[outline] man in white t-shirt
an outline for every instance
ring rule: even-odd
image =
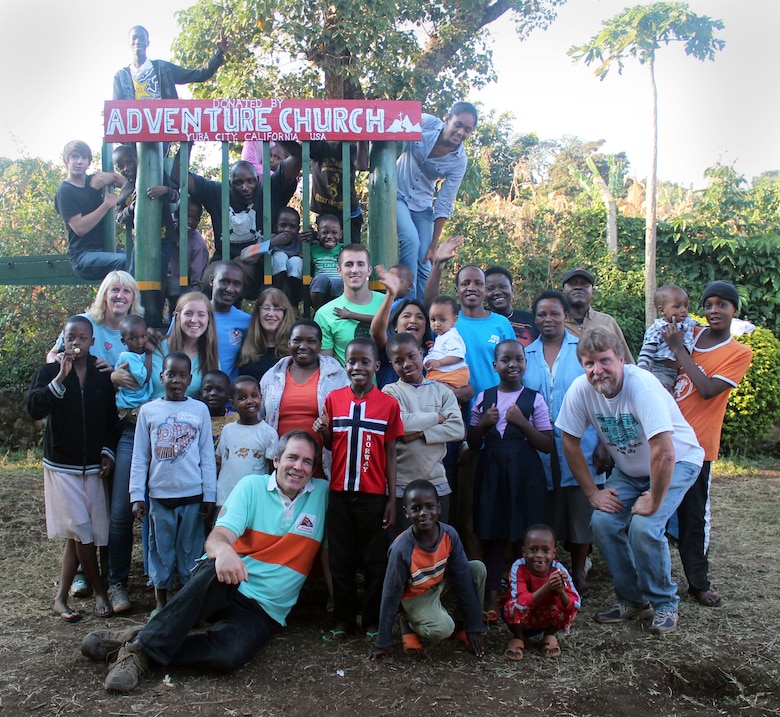
[[[597,327],[585,332],[576,351],[586,374],[574,381],[565,397],[556,424],[563,431],[563,448],[567,462],[594,509],[591,524],[596,544],[603,555],[612,575],[617,599],[611,607],[594,615],[597,622],[616,623],[639,617],[652,618],[647,627],[653,634],[662,634],[677,628],[677,585],[672,579],[669,547],[665,534],[666,524],[699,474],[704,454],[693,430],[683,417],[675,402],[653,375],[624,362],[625,350],[619,337],[604,328]],[[589,425],[593,425],[615,463],[612,474],[601,491],[595,486],[580,444],[580,439]]]

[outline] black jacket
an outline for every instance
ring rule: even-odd
[[[64,381],[65,394],[60,399],[49,385],[59,372],[59,363],[46,364],[38,370],[33,380],[27,396],[27,410],[36,421],[48,417],[44,440],[44,463],[55,470],[81,474],[85,472],[99,470],[102,454],[114,459],[119,434],[115,392],[110,379],[110,372],[102,372],[97,369],[94,356],[89,355],[87,359],[87,371],[83,394],[75,371],[71,371]]]
[[[205,68],[197,69],[187,69],[163,60],[152,60],[160,85],[161,99],[178,99],[176,85],[207,81],[215,74],[217,70],[224,62],[224,54],[218,49]],[[113,100],[135,100],[135,94],[129,66],[125,66],[116,72],[113,83]]]

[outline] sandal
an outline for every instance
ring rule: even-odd
[[[322,636],[323,641],[330,643],[341,643],[345,641],[347,637],[347,633],[346,626],[342,625],[336,625],[335,627],[326,631]]]
[[[514,638],[509,641],[504,652],[504,657],[510,661],[522,661],[524,658],[524,654],[525,644],[523,639],[519,638]]]
[[[95,617],[101,618],[105,618],[109,617],[113,614],[113,610],[109,602],[105,604],[101,605],[95,604],[93,611]]]
[[[561,654],[561,649],[556,637],[553,635],[547,635],[542,640],[540,646],[540,651],[543,657],[548,658],[558,658]]]
[[[700,592],[694,590],[690,593],[695,600],[701,605],[707,607],[719,607],[722,603],[720,596],[710,589]]]
[[[403,652],[408,655],[424,655],[425,649],[419,637],[416,633],[410,632],[402,635]]]
[[[489,625],[494,624],[498,622],[499,616],[497,610],[491,609],[483,612],[483,622]]]

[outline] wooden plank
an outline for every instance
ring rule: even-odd
[[[0,285],[79,285],[98,284],[101,282],[82,279],[74,274],[67,256],[59,254],[53,255],[0,257]]]

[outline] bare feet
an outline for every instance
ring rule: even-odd
[[[100,618],[112,616],[113,612],[110,602],[107,595],[98,595],[95,600],[94,615]]]
[[[53,611],[60,616],[63,621],[71,623],[75,623],[82,619],[82,615],[77,611],[70,608],[65,601],[56,598],[53,604]]]

